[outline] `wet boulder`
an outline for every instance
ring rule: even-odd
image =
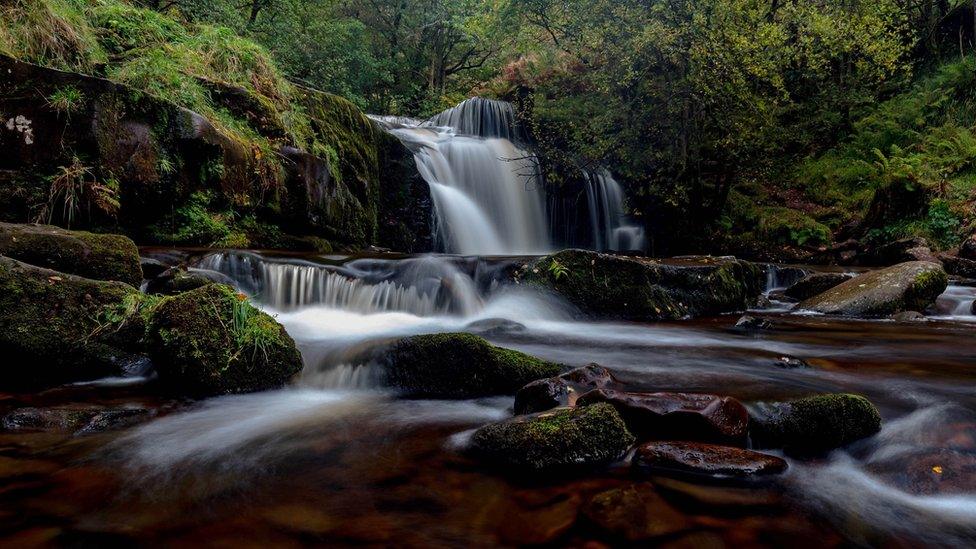
[[[735,331],[742,332],[751,333],[771,330],[776,326],[768,319],[751,315],[744,315],[739,318],[733,328]]]
[[[149,328],[150,351],[161,382],[180,393],[195,395],[211,395],[260,391],[282,386],[303,368],[302,357],[285,329],[270,316],[252,306],[243,295],[224,285],[213,284],[164,299],[152,310]]]
[[[823,293],[853,278],[853,275],[845,273],[813,273],[803,278],[785,290],[784,295],[799,302]]]
[[[516,394],[514,408],[515,414],[519,415],[539,412],[562,406],[574,406],[578,397],[592,389],[605,388],[616,382],[608,369],[597,364],[591,364],[557,376],[535,381],[521,388]]]
[[[786,461],[778,457],[740,448],[693,442],[670,442],[649,442],[638,447],[634,459],[635,466],[656,470],[673,471],[711,476],[732,477],[747,477],[782,473],[787,467]]]
[[[608,403],[618,411],[630,430],[642,440],[657,439],[678,439],[714,442],[744,443],[748,425],[748,412],[742,403],[733,398],[707,394],[681,393],[638,393],[599,389],[583,394],[577,401],[577,406],[586,406],[598,403]]]
[[[155,258],[147,257],[141,257],[140,263],[144,279],[150,280],[155,278],[171,268],[171,266]]]
[[[551,472],[574,468],[608,464],[621,456],[633,444],[634,438],[615,409],[605,404],[578,408],[561,408],[537,414],[518,416],[503,422],[488,425],[476,430],[471,441],[471,450],[477,456],[496,465],[526,471],[540,471]]]
[[[671,535],[687,530],[691,527],[691,523],[687,517],[673,507],[655,491],[654,486],[648,482],[609,490],[597,494],[583,506],[583,514],[591,524],[615,538],[627,542],[638,542]]]
[[[750,415],[750,436],[755,446],[759,448],[782,448],[793,454],[816,454],[840,447],[875,434],[881,429],[881,416],[876,407],[863,396],[848,394],[827,394],[808,397],[787,402],[756,405]]]
[[[958,257],[976,262],[976,233],[967,238],[960,247],[957,253]]]
[[[516,282],[532,284],[563,296],[584,314],[592,317],[640,320],[676,319],[744,310],[755,304],[765,285],[764,273],[757,265],[732,258],[713,258],[669,264],[653,260],[618,256],[580,250],[565,250],[526,264],[513,273]]]
[[[821,294],[799,303],[798,308],[825,314],[872,317],[881,317],[909,310],[924,310],[934,302],[936,298],[944,292],[948,284],[948,276],[939,264],[928,262],[910,262],[869,272],[843,283]]]
[[[500,318],[492,318],[475,321],[470,323],[463,329],[469,332],[480,335],[487,336],[499,335],[522,332],[526,330],[526,325],[511,320]]]
[[[0,418],[0,425],[5,431],[20,432],[57,432],[84,435],[124,428],[149,419],[153,416],[152,411],[144,408],[112,408],[89,407],[76,408],[68,407],[40,408],[27,407],[17,409]]]
[[[885,244],[867,251],[859,257],[859,262],[864,265],[879,266],[888,266],[906,262],[920,261],[933,262],[938,262],[927,239],[919,237],[912,237]]]
[[[388,384],[401,390],[411,397],[430,398],[472,398],[495,395],[512,394],[531,381],[560,374],[561,366],[516,351],[493,346],[481,337],[460,333],[449,333],[416,336],[402,339],[393,345],[382,360]]]
[[[972,279],[976,279],[976,260],[942,254],[940,259],[947,273],[954,276]]]
[[[138,290],[123,283],[93,280],[38,267],[0,256],[0,355],[4,356],[0,370],[0,382],[9,383],[48,384],[87,379],[119,374],[121,361],[142,351],[141,342],[145,325],[140,312],[145,297]]]
[[[96,280],[119,281],[138,287],[143,277],[139,254],[134,242],[125,236],[112,234],[98,234],[81,231],[71,231],[52,226],[43,225],[0,223],[0,255],[41,267]]]
[[[150,294],[173,295],[197,289],[214,283],[232,286],[234,281],[228,276],[213,270],[194,268],[186,268],[182,266],[177,266],[168,269],[157,277],[149,281],[146,287],[146,292]]]
[[[778,368],[786,370],[808,369],[812,367],[805,361],[796,357],[784,356],[774,361],[773,365]]]

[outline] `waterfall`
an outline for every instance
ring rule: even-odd
[[[630,251],[646,249],[646,240],[643,227],[629,222],[624,206],[625,196],[622,188],[609,172],[605,170],[594,173],[584,173],[590,220],[592,228],[594,248],[599,251]]]
[[[536,158],[513,141],[519,139],[513,107],[507,103],[476,98],[467,101],[424,122],[402,118],[378,117],[373,118],[412,151],[420,174],[430,186],[435,215],[435,238],[445,252],[469,255],[534,255],[548,253],[552,247],[548,231],[545,196]]]

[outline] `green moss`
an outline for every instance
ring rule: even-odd
[[[750,430],[753,441],[761,447],[770,448],[783,448],[789,452],[801,454],[822,452],[842,446],[877,433],[881,428],[881,417],[876,407],[863,396],[848,394],[828,394],[809,397],[773,405],[751,416]]]
[[[472,449],[479,456],[498,465],[526,470],[552,472],[566,469],[606,464],[621,456],[635,440],[612,405],[602,403],[580,408],[561,408],[533,415],[521,416],[505,422],[485,426],[474,433],[472,440]]]
[[[390,350],[384,360],[388,383],[414,397],[447,398],[471,398],[504,394],[513,394],[520,388],[531,381],[556,375],[562,370],[559,365],[544,361],[516,351],[495,347],[482,338],[469,334],[450,333],[417,336],[400,340]]]
[[[161,380],[178,391],[196,394],[219,394],[257,391],[281,386],[302,369],[302,362],[293,340],[273,318],[251,306],[244,297],[227,286],[213,284],[165,299],[153,309],[149,328],[152,356]]]
[[[140,297],[137,290],[123,283],[96,281],[36,267],[0,256],[0,327],[0,351],[3,355],[3,382],[21,381],[51,383],[69,380],[89,379],[118,373],[115,360],[123,352],[140,350],[139,338],[130,339],[114,331],[102,328],[105,310],[127,307]]]
[[[43,267],[98,280],[116,280],[138,287],[142,279],[142,274],[138,250],[132,240],[122,235],[98,234],[81,231],[68,231],[54,227],[38,225],[21,225],[0,223],[0,254],[15,259]]]
[[[760,235],[769,241],[794,245],[809,245],[814,246],[826,244],[831,241],[831,232],[829,228],[803,213],[796,210],[780,207],[762,208],[759,213],[759,229]]]

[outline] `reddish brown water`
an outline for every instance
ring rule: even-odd
[[[148,408],[157,416],[132,427],[85,435],[63,430],[0,432],[0,547],[65,546],[297,546],[318,544],[428,547],[545,545],[603,547],[622,542],[590,522],[583,510],[594,495],[610,489],[648,483],[657,495],[647,503],[661,523],[652,543],[674,547],[847,546],[854,544],[892,547],[961,546],[976,544],[976,345],[976,327],[963,322],[904,323],[844,320],[782,314],[773,316],[777,328],[754,336],[730,331],[736,316],[658,324],[589,323],[565,320],[526,320],[527,329],[492,341],[574,366],[596,361],[609,367],[630,389],[700,391],[731,395],[748,402],[843,390],[865,394],[880,408],[886,423],[881,434],[818,460],[792,460],[786,474],[765,482],[730,484],[691,478],[649,477],[621,465],[571,478],[526,478],[487,467],[466,457],[462,449],[469,430],[509,415],[512,397],[457,402],[401,400],[370,383],[369,370],[335,367],[343,362],[322,348],[363,346],[364,337],[381,339],[410,325],[408,332],[455,328],[452,320],[420,321],[401,315],[335,316],[335,311],[301,310],[280,313],[279,319],[294,333],[307,357],[306,376],[283,391],[190,402],[159,398],[152,384],[68,386],[33,394],[0,394],[0,416],[19,408]],[[783,355],[805,359],[810,369],[781,369],[774,364]]]

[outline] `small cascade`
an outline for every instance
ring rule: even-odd
[[[222,273],[231,278],[239,289],[255,297],[257,301],[275,310],[284,311],[316,306],[362,314],[402,312],[422,317],[452,314],[469,315],[483,308],[482,292],[472,275],[449,261],[426,257],[398,261],[378,260],[355,260],[339,267],[326,266],[303,261],[278,261],[243,252],[222,252],[209,255],[200,262],[201,267]]]
[[[936,300],[935,309],[938,316],[948,319],[957,320],[976,321],[976,287],[960,285],[951,282],[945,292]]]
[[[605,170],[592,174],[584,173],[589,210],[589,214],[593,235],[594,248],[599,251],[641,251],[646,249],[647,245],[643,227],[630,222],[625,211],[625,195],[622,188],[609,172]]]
[[[498,138],[517,143],[522,141],[522,136],[518,125],[513,106],[506,102],[476,97],[467,100],[454,107],[436,115],[421,125],[428,127],[444,127],[453,129],[457,134],[490,138]]]

